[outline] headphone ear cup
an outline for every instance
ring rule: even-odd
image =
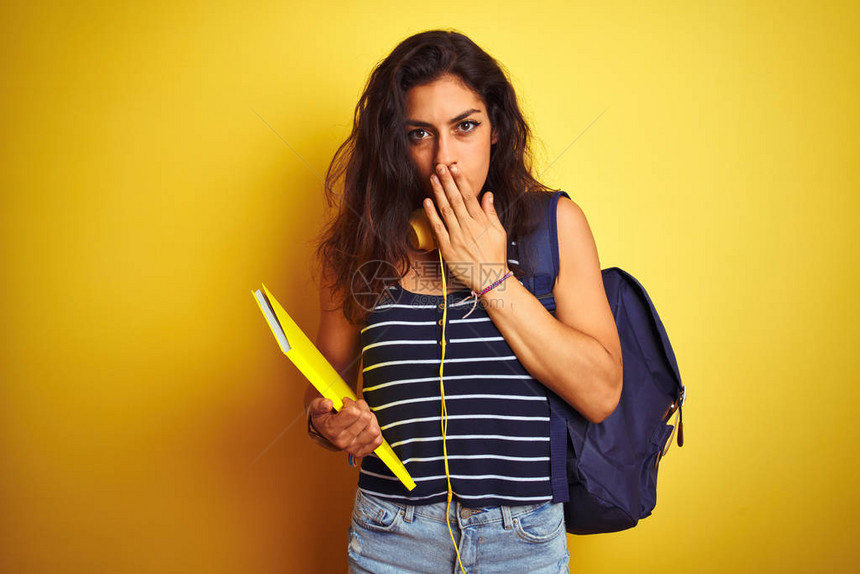
[[[417,250],[430,250],[436,247],[430,223],[423,208],[418,208],[411,213],[409,221],[410,227],[408,234],[408,240],[411,248]]]

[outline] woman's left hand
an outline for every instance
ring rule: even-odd
[[[491,192],[485,192],[480,205],[473,189],[455,163],[450,168],[440,163],[431,178],[436,204],[442,217],[440,218],[430,199],[424,200],[424,208],[443,258],[454,276],[468,287],[477,292],[507,273],[507,234],[500,221],[493,205]]]

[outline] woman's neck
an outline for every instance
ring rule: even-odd
[[[409,251],[410,266],[405,275],[400,282],[404,289],[412,292],[424,294],[442,294],[442,277],[438,250],[434,249],[430,251]],[[447,293],[451,293],[467,287],[453,275],[447,262],[445,265]]]

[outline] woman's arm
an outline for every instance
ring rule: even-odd
[[[584,215],[573,201],[561,197],[557,209],[560,265],[558,278],[553,290],[556,300],[556,317],[552,316],[534,296],[517,281],[509,281],[481,296],[488,314],[527,371],[594,423],[601,421],[611,414],[620,399],[622,376],[620,341],[602,284],[602,276],[594,240]],[[494,267],[500,270],[499,278],[509,271],[506,262],[507,242],[506,233],[493,206],[492,192],[484,193],[479,204],[476,193],[457,165],[438,164],[431,181],[435,202],[425,201],[425,212],[431,224],[437,244],[445,260],[468,263],[457,277],[477,292],[485,286],[475,284],[477,276]],[[481,273],[468,273],[478,267]]]
[[[332,402],[320,396],[314,387],[309,384],[305,396],[305,403],[313,426],[336,450],[344,450],[357,457],[368,456],[382,441],[382,435],[374,415],[365,401],[344,399],[344,407],[338,412],[332,411]],[[355,390],[361,357],[360,338],[360,328],[346,320],[339,302],[333,296],[331,275],[324,272],[320,292],[320,322],[315,345],[347,383]]]
[[[595,242],[583,212],[573,201],[561,196],[557,207],[559,254],[559,273],[553,291],[556,302],[556,316],[552,316],[534,296],[516,280],[509,280],[481,297],[489,315],[527,371],[557,394],[592,422],[600,422],[612,413],[620,399],[623,369],[620,343],[614,319],[605,294]]]

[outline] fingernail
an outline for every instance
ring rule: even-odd
[[[450,167],[450,171],[455,174],[457,174],[459,173],[459,169],[457,165],[455,164],[454,164]]]
[[[439,183],[440,180],[436,174],[433,174],[431,177],[432,181],[435,183]]]
[[[440,174],[444,173],[445,169],[445,168],[444,164],[439,164],[437,167],[437,172]]]

